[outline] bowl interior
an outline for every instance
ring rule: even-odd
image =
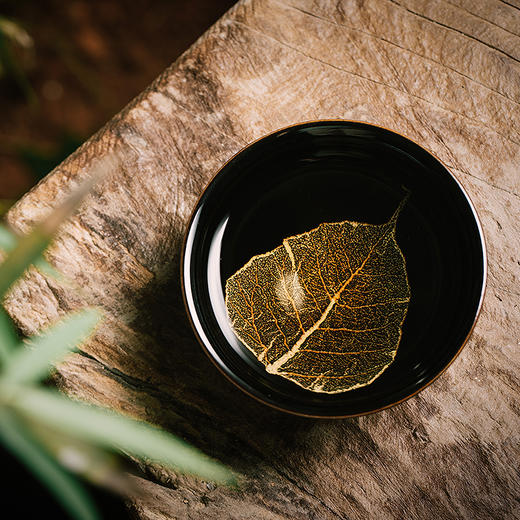
[[[325,121],[304,124],[281,130],[250,145],[224,166],[203,194],[194,212],[187,232],[182,270],[186,303],[195,330],[201,342],[217,366],[243,390],[269,404],[293,413],[327,417],[363,414],[394,404],[413,394],[433,380],[456,356],[471,330],[479,310],[485,277],[485,255],[481,232],[471,203],[458,183],[440,162],[416,144],[389,130],[361,123],[338,121]],[[321,223],[348,220],[377,224],[387,222],[407,191],[411,195],[400,214],[397,226],[397,240],[405,258],[411,291],[411,299],[396,358],[386,371],[369,386],[338,394],[322,394],[309,391],[279,376],[268,374],[263,366],[235,335],[227,318],[224,297],[225,281],[253,256],[274,249],[285,237],[311,230]]]

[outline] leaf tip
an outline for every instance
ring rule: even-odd
[[[404,206],[405,206],[409,199],[411,195],[411,191],[407,188],[405,186],[401,186],[405,192],[405,194],[395,210],[389,221],[393,226],[395,226],[398,218]]]

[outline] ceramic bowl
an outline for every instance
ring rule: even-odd
[[[343,121],[316,121],[284,128],[250,144],[224,165],[204,191],[194,211],[186,234],[182,264],[183,288],[186,306],[196,335],[207,354],[221,372],[247,394],[280,410],[311,417],[347,417],[378,411],[403,401],[429,385],[450,365],[467,341],[479,312],[485,287],[486,259],[483,235],[474,207],[460,183],[440,161],[416,143],[387,129],[359,122]],[[225,284],[227,279],[253,256],[274,249],[287,237],[311,230],[321,223],[347,220],[377,224],[386,223],[403,197],[405,190],[410,191],[410,196],[399,217],[396,238],[405,258],[412,296],[395,360],[383,374],[367,386],[342,393],[326,394],[306,390],[279,376],[270,374],[233,332],[225,308]]]

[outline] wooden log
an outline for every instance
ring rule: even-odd
[[[48,176],[8,214],[11,225],[22,232],[44,217],[89,171],[95,160],[115,150],[125,151],[120,168],[88,198],[77,215],[65,225],[47,258],[79,288],[64,286],[33,271],[8,298],[7,308],[24,333],[31,333],[70,310],[90,303],[104,307],[107,318],[94,339],[59,368],[58,383],[72,395],[108,406],[167,428],[236,469],[245,478],[241,489],[230,490],[150,466],[141,482],[142,496],[130,498],[131,507],[141,519],[322,519],[411,518],[460,519],[519,518],[520,404],[520,175],[520,7],[516,1],[418,0],[311,1],[246,0],[238,3],[145,91],[74,154]],[[195,341],[183,307],[179,279],[179,255],[187,221],[200,193],[221,165],[247,143],[275,129],[301,121],[340,117],[379,124],[409,136],[438,156],[466,187],[481,217],[488,248],[489,276],[483,311],[468,345],[447,372],[419,395],[392,409],[362,418],[332,421],[303,419],[276,412],[243,395],[217,372]]]

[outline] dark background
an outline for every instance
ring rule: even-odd
[[[31,42],[24,45],[0,33],[0,215],[38,180],[52,169],[139,93],[186,49],[233,4],[232,0],[17,0],[0,0],[0,17],[16,22],[29,35]]]
[[[43,0],[0,0],[0,17],[14,22],[26,32],[30,39],[22,35],[21,42],[0,32],[0,216],[13,203],[139,93],[186,49],[235,2],[230,0]],[[0,450],[3,475],[9,480],[1,509],[16,518],[68,518],[65,513],[46,491],[11,455]],[[128,516],[120,501],[102,491],[90,488],[102,510],[104,518],[119,518]]]

